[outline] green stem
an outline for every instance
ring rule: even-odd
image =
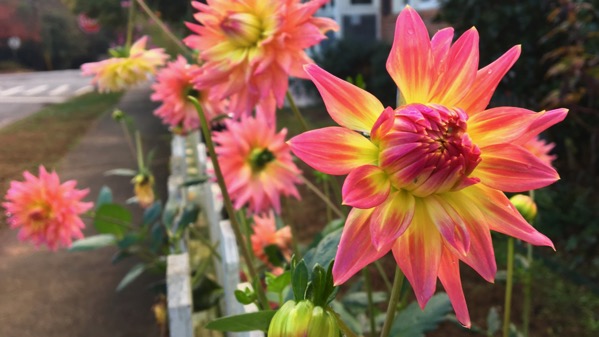
[[[145,169],[143,157],[143,146],[141,140],[141,136],[139,131],[135,131],[136,150],[137,154],[137,159],[138,169],[140,172],[144,170]]]
[[[241,227],[237,219],[233,205],[225,183],[221,168],[216,155],[215,148],[208,122],[201,106],[197,99],[189,95],[188,98],[194,105],[198,113],[201,122],[201,126],[213,165],[214,170],[223,198],[224,204],[230,220],[232,228],[236,237],[237,242],[241,249],[241,252],[246,262],[249,273],[250,283],[255,286],[255,290],[258,298],[258,302],[263,310],[269,308],[267,299],[264,290],[260,285],[258,274],[252,262],[251,253],[244,239],[241,231]]]
[[[300,177],[301,181],[325,203],[337,216],[341,218],[345,218],[345,214],[334,205],[331,200],[327,198],[325,194],[324,194],[313,184],[307,179],[305,177],[301,176]]]
[[[302,127],[304,132],[309,130],[308,124],[307,123],[300,112],[295,103],[295,101],[289,90],[286,93],[286,97],[290,105],[290,107],[295,116],[298,120]]]
[[[404,279],[404,275],[398,267],[396,268],[393,285],[388,306],[385,320],[382,331],[380,337],[388,337],[391,329],[397,308],[397,304],[398,304]],[[397,335],[393,337],[398,337]]]
[[[180,39],[176,37],[164,23],[160,18],[158,18],[145,2],[144,0],[136,0],[137,2],[144,11],[159,27],[166,34],[169,39],[173,41],[182,52],[188,55],[192,55],[192,52],[182,43]]]
[[[339,316],[338,314],[331,310],[331,311],[334,315],[334,319],[335,318],[340,329],[343,333],[345,336],[350,337],[357,337],[357,336],[345,323]]]
[[[129,130],[125,124],[124,122],[120,122],[121,127],[125,136],[126,143],[127,143],[132,155],[135,159],[136,156],[136,153]]]
[[[330,197],[329,184],[327,180],[324,180],[322,183],[323,190],[325,195],[329,200],[331,199]],[[329,223],[333,220],[332,217],[332,209],[327,205],[326,209],[326,213],[327,223]],[[333,177],[329,178],[332,179],[332,178]]]
[[[511,308],[512,293],[513,285],[514,261],[514,239],[511,237],[508,238],[507,253],[507,269],[506,286],[504,308],[503,331],[503,337],[509,337]]]
[[[524,292],[523,315],[523,336],[528,337],[529,335],[530,318],[532,297],[532,275],[533,253],[533,248],[531,244],[527,242],[527,258],[528,266],[525,277],[524,284]],[[530,198],[534,201],[534,190],[530,190],[529,193]]]
[[[135,6],[135,2],[130,0],[129,4],[128,15],[128,21],[126,35],[126,40],[125,45],[127,52],[129,51],[132,44],[132,40],[134,24]]]
[[[364,278],[364,284],[367,292],[368,304],[368,312],[370,327],[370,336],[374,337],[376,333],[375,315],[374,310],[374,305],[373,301],[372,292],[371,278],[368,270],[368,266],[361,270]]]
[[[302,256],[302,255],[299,248],[298,237],[298,232],[295,223],[292,219],[287,219],[283,218],[283,221],[289,225],[291,232],[291,240],[293,253],[297,259],[297,260],[301,260]],[[291,209],[290,209],[288,200],[287,198],[283,200],[284,207],[286,216],[288,217],[291,213]]]
[[[383,281],[384,282],[388,292],[390,293],[392,290],[392,285],[384,269],[378,259],[374,263],[374,264],[380,275]]]

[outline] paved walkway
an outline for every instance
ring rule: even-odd
[[[110,260],[115,250],[110,247],[99,251],[71,253],[64,251],[54,253],[18,242],[16,232],[5,228],[0,230],[0,312],[0,337],[153,337],[159,335],[151,310],[154,299],[153,293],[146,288],[152,277],[138,280],[117,294],[114,289],[135,261],[124,262],[115,266],[111,265]],[[79,187],[89,187],[91,191],[88,199],[94,201],[101,186],[105,184],[112,188],[117,201],[123,202],[132,195],[132,188],[127,177],[103,177],[103,172],[109,169],[122,167],[135,168],[135,162],[126,145],[119,125],[106,114],[92,126],[89,132],[64,159],[58,171],[62,179],[76,179]],[[151,115],[155,105],[148,101],[149,91],[146,87],[130,91],[124,96],[119,107],[134,117],[143,135],[145,149],[157,148],[154,164],[154,171],[157,177],[157,186],[165,186],[169,147],[169,135],[158,119]],[[94,228],[87,228],[86,235],[94,234]],[[165,187],[158,193],[165,196]]]

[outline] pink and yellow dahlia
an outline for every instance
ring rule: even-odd
[[[156,82],[152,87],[154,92],[150,98],[154,101],[161,101],[162,105],[153,112],[162,119],[164,124],[170,125],[175,130],[180,129],[184,134],[199,128],[199,118],[196,110],[193,104],[186,97],[190,95],[196,97],[201,104],[208,120],[226,112],[226,105],[225,100],[212,100],[208,99],[208,90],[198,92],[193,87],[191,74],[199,69],[199,65],[189,65],[183,56],[179,56],[176,61],[169,62],[166,67],[160,70],[157,75]]]
[[[300,197],[295,185],[300,182],[299,176],[301,172],[293,162],[289,147],[285,142],[287,132],[286,128],[276,134],[273,126],[269,125],[264,116],[254,117],[241,116],[240,121],[226,120],[226,130],[214,133],[214,140],[217,144],[216,151],[228,191],[234,202],[234,208],[239,209],[246,205],[252,213],[261,213],[268,212],[273,207],[276,213],[280,213],[280,195]]]
[[[82,190],[75,189],[76,181],[71,180],[61,184],[58,175],[54,172],[48,173],[44,167],[40,165],[39,172],[39,179],[27,171],[23,173],[25,182],[12,181],[3,204],[8,218],[8,222],[11,228],[20,228],[18,236],[21,241],[31,241],[37,246],[44,244],[52,250],[57,249],[59,245],[66,247],[70,246],[73,238],[79,239],[83,237],[81,230],[85,226],[79,215],[88,210],[94,205],[90,202],[84,202],[80,200],[88,194],[88,189]]]
[[[524,149],[525,148],[542,161],[549,165],[551,165],[554,160],[557,159],[557,155],[551,155],[550,153],[555,146],[555,143],[550,143],[542,139],[538,136],[535,137],[531,137],[530,140],[526,141],[523,145]]]
[[[125,90],[142,83],[146,81],[156,73],[158,67],[162,66],[169,57],[162,48],[146,50],[147,36],[144,36],[134,43],[129,50],[127,57],[115,57],[105,60],[97,62],[83,64],[81,67],[83,75],[93,75],[92,83],[95,84],[100,92],[112,92]]]
[[[251,238],[252,249],[255,256],[269,266],[274,268],[271,263],[265,251],[266,247],[273,245],[277,246],[285,260],[290,260],[291,256],[291,232],[290,227],[286,226],[278,230],[277,229],[273,212],[269,212],[268,214],[262,216],[256,215],[253,216],[254,223]],[[272,271],[277,275],[284,271],[280,268],[276,268]]]
[[[507,234],[536,245],[552,246],[552,242],[526,222],[501,191],[520,192],[547,186],[559,178],[557,172],[549,165],[536,157],[523,146],[525,142],[565,117],[567,109],[538,112],[512,107],[485,109],[498,83],[520,55],[520,46],[515,46],[490,65],[478,70],[478,32],[473,28],[466,32],[452,46],[453,32],[451,28],[440,30],[430,39],[424,24],[415,10],[407,6],[398,17],[394,43],[387,62],[387,69],[401,91],[402,103],[398,108],[385,107],[371,94],[328,73],[314,64],[305,67],[323,97],[329,114],[342,127],[330,127],[307,132],[291,139],[290,144],[295,154],[317,170],[334,175],[348,175],[342,189],[343,203],[353,207],[346,222],[333,269],[335,284],[342,284],[363,267],[392,251],[398,265],[412,285],[420,306],[424,307],[435,291],[438,277],[448,294],[459,321],[468,327],[470,320],[460,280],[459,261],[465,262],[492,283],[497,269],[489,230]]]
[[[203,62],[202,71],[198,72],[194,82],[200,90],[212,88],[211,95],[218,100],[230,97],[231,101],[230,110],[237,115],[247,115],[256,107],[259,112],[267,115],[270,121],[274,120],[275,106],[282,107],[288,86],[288,76],[307,78],[301,66],[313,62],[303,50],[318,43],[325,38],[324,32],[337,29],[336,23],[331,19],[313,17],[314,13],[329,0],[316,0],[305,2],[298,0],[238,0],[224,1],[208,0],[207,4],[192,2],[193,6],[199,11],[194,17],[201,25],[187,23],[188,27],[195,33],[184,40],[188,46],[200,51],[200,57]]]

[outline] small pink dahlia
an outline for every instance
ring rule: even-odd
[[[252,213],[262,213],[274,208],[276,213],[280,213],[280,195],[300,197],[295,185],[300,182],[299,176],[301,172],[293,162],[289,147],[284,141],[288,130],[284,129],[276,133],[263,116],[254,117],[242,116],[240,121],[226,120],[226,131],[214,132],[214,141],[218,144],[216,151],[228,191],[237,210],[247,205]]]
[[[326,37],[324,33],[338,28],[337,24],[329,18],[317,18],[312,15],[329,0],[302,1],[298,0],[240,0],[222,1],[208,0],[206,4],[194,1],[191,5],[199,11],[193,16],[200,24],[187,24],[194,34],[183,40],[188,46],[200,51],[200,58],[204,63],[194,82],[199,89],[212,88],[211,94],[217,99],[231,98],[231,110],[236,116],[248,114],[256,107],[259,112],[269,116],[269,123],[274,119],[275,107],[283,105],[288,85],[288,76],[303,78],[307,77],[302,68],[303,64],[314,63],[303,50],[317,44]]]
[[[150,98],[154,101],[161,101],[162,105],[153,112],[162,119],[164,124],[168,124],[174,129],[181,129],[185,133],[199,128],[199,118],[193,104],[188,100],[187,95],[195,96],[201,103],[208,120],[226,112],[226,100],[208,100],[208,90],[200,92],[195,90],[191,82],[192,78],[191,74],[198,71],[199,66],[188,64],[186,60],[183,56],[178,56],[177,60],[167,64],[167,66],[158,72],[156,82],[152,87],[154,92]]]
[[[554,160],[557,159],[557,155],[550,155],[551,150],[555,147],[555,143],[548,142],[544,140],[538,136],[533,137],[525,143],[524,142],[523,147],[529,151],[543,162],[549,165],[551,165]]]
[[[76,181],[72,180],[61,184],[58,175],[54,172],[48,173],[44,167],[39,166],[39,179],[27,171],[23,174],[25,178],[24,182],[12,181],[3,204],[8,218],[8,222],[11,228],[20,228],[18,235],[20,240],[33,242],[38,247],[43,244],[55,251],[59,246],[70,247],[73,238],[79,239],[83,237],[81,230],[85,226],[79,215],[92,208],[93,203],[80,201],[88,194],[88,189],[81,190],[75,189]]]
[[[277,230],[273,213],[271,211],[266,215],[261,216],[257,215],[254,215],[253,220],[254,220],[253,233],[251,237],[252,248],[255,256],[269,266],[273,267],[270,262],[264,248],[275,244],[280,250],[283,257],[288,261],[291,257],[291,229],[287,226]],[[279,274],[283,271],[279,268],[274,268],[274,273]]]

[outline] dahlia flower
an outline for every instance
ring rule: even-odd
[[[554,160],[557,159],[557,155],[550,155],[551,150],[555,147],[555,143],[549,143],[538,136],[532,138],[523,144],[523,147],[530,151],[534,155],[542,161],[549,165],[551,165]]]
[[[234,206],[237,210],[247,204],[251,212],[256,213],[268,212],[273,207],[276,213],[280,213],[280,195],[300,197],[295,185],[300,182],[299,176],[301,172],[293,162],[289,148],[285,141],[287,130],[285,129],[278,133],[269,124],[263,116],[254,117],[241,116],[240,121],[226,120],[226,130],[214,133],[214,140],[217,144],[216,151],[228,191],[234,202]]]
[[[127,57],[115,57],[105,60],[97,62],[83,64],[81,67],[83,75],[93,75],[92,83],[97,85],[99,92],[105,92],[122,91],[144,82],[156,73],[157,68],[163,65],[168,58],[163,49],[161,48],[146,50],[147,36],[144,36],[134,43],[129,50]]]
[[[502,191],[513,192],[525,191],[546,186],[559,178],[555,170],[523,147],[523,143],[564,118],[568,110],[560,109],[537,113],[516,107],[501,107],[485,110],[498,83],[520,55],[520,46],[515,46],[491,64],[478,70],[478,32],[473,28],[466,32],[452,46],[453,30],[448,28],[439,31],[430,40],[425,26],[417,12],[408,6],[400,14],[397,20],[394,43],[387,62],[387,69],[401,92],[402,102],[398,108],[384,107],[373,95],[330,74],[315,65],[307,65],[306,69],[324,99],[329,114],[342,127],[329,127],[307,132],[291,139],[290,144],[295,154],[317,170],[334,175],[348,175],[342,188],[343,202],[353,207],[347,219],[336,256],[333,272],[335,284],[342,284],[362,268],[391,251],[399,267],[412,285],[420,306],[424,307],[435,291],[437,277],[447,292],[459,321],[467,327],[471,324],[460,280],[459,261],[465,262],[491,283],[497,270],[489,230],[503,233],[537,245],[552,246],[552,242],[527,223],[509,201]]]
[[[279,249],[283,257],[288,261],[291,257],[291,232],[290,227],[286,226],[278,230],[277,231],[274,215],[271,211],[267,215],[262,216],[256,215],[253,216],[254,223],[251,238],[252,249],[255,256],[267,265],[273,267],[265,251],[265,248],[272,245],[276,245]],[[275,268],[274,273],[279,275],[283,271],[281,268]]]
[[[305,2],[298,0],[240,0],[222,1],[210,0],[206,3],[192,2],[193,7],[200,11],[193,16],[201,25],[188,23],[187,25],[195,34],[187,37],[184,42],[190,47],[201,51],[200,58],[203,62],[202,71],[198,71],[194,80],[195,86],[201,90],[211,88],[211,96],[218,100],[230,97],[230,110],[238,116],[247,115],[257,106],[257,111],[267,115],[269,122],[274,121],[275,106],[282,107],[288,87],[288,76],[307,78],[301,66],[313,62],[303,50],[318,43],[325,38],[324,32],[338,28],[333,20],[326,18],[316,18],[312,15],[329,0],[316,0]]]
[[[54,172],[48,173],[44,167],[39,166],[39,179],[27,171],[23,173],[25,182],[11,181],[10,188],[7,193],[3,205],[6,211],[10,228],[20,228],[18,235],[20,240],[33,242],[38,247],[43,244],[55,251],[58,246],[69,247],[73,238],[79,239],[83,237],[81,230],[85,226],[79,215],[88,210],[94,205],[90,202],[84,202],[80,200],[88,194],[88,189],[81,190],[75,189],[76,181],[71,180],[61,184],[58,175]]]
[[[190,95],[196,97],[201,104],[208,120],[210,120],[219,115],[226,112],[225,100],[208,100],[207,90],[203,92],[196,91],[193,87],[191,74],[200,68],[196,65],[190,65],[183,56],[178,56],[177,60],[169,63],[157,73],[156,83],[152,87],[154,92],[151,96],[152,101],[161,101],[162,105],[153,112],[162,119],[164,124],[170,125],[175,130],[180,129],[183,133],[187,133],[198,128],[200,124],[196,109],[186,96]]]

